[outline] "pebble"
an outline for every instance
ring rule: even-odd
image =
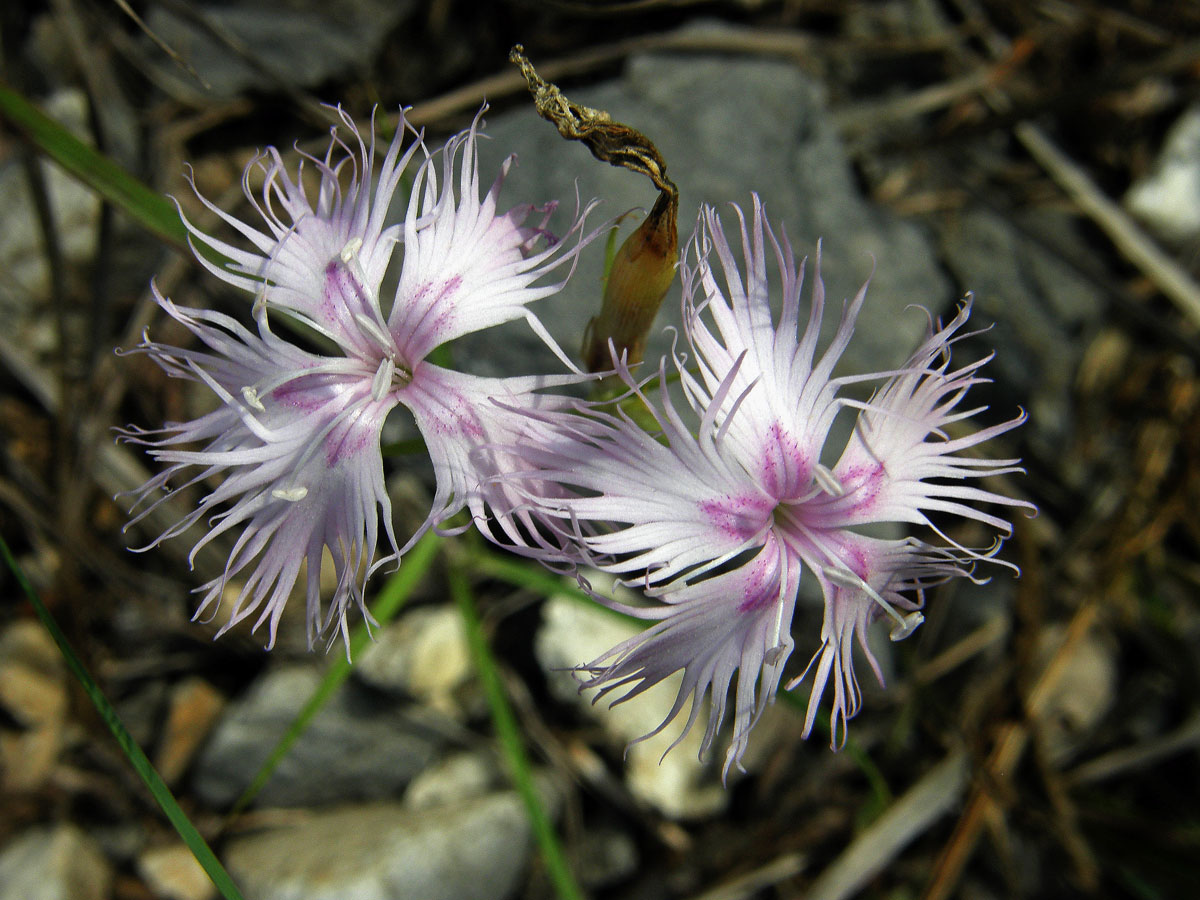
[[[1112,643],[1094,630],[1078,641],[1067,658],[1053,691],[1047,699],[1038,725],[1049,760],[1061,766],[1078,752],[1116,702],[1118,672]],[[1046,627],[1038,636],[1037,657],[1043,665],[1048,664],[1065,637],[1065,627],[1055,625]]]
[[[207,682],[199,678],[189,678],[174,687],[171,693],[166,722],[163,728],[154,764],[167,784],[175,784],[193,760],[201,745],[215,724],[224,706],[224,697]]]
[[[450,755],[418,774],[405,792],[403,800],[405,806],[413,810],[439,807],[458,802],[467,803],[471,798],[483,795],[501,786],[503,779],[495,759],[486,754],[464,752]]]
[[[17,299],[31,310],[50,296],[51,275],[43,245],[43,239],[25,171],[19,162],[20,154],[10,154],[0,166],[0,197],[4,198],[0,231],[0,272],[5,273],[5,289],[0,292],[0,309],[9,316],[14,310],[2,308]],[[43,160],[39,164],[43,174],[63,262],[69,267],[82,266],[91,260],[95,250],[101,205],[99,196],[51,162]],[[78,137],[87,137],[88,101],[82,89],[61,89],[39,102],[43,112]],[[43,338],[38,334],[33,342],[36,349],[51,349],[57,339],[52,331]],[[43,339],[49,346],[41,347]]]
[[[13,622],[0,636],[0,705],[18,725],[17,729],[0,728],[0,781],[6,790],[31,791],[43,784],[53,769],[64,741],[68,698],[65,666],[59,650],[40,623],[31,619]]]
[[[146,850],[137,860],[137,871],[158,900],[211,900],[217,896],[217,890],[208,875],[187,846],[181,842]]]
[[[355,674],[358,679],[378,689],[405,694],[441,713],[460,719],[464,716],[455,692],[471,678],[472,667],[461,616],[452,606],[420,607],[409,611],[398,621],[381,630],[355,663]]]
[[[262,790],[257,802],[264,806],[298,806],[341,803],[396,794],[433,759],[443,739],[430,728],[416,724],[403,714],[407,706],[358,687],[352,680],[345,683],[322,707]],[[322,680],[322,671],[307,665],[284,665],[262,676],[243,697],[229,705],[198,758],[192,784],[201,800],[218,809],[227,808],[243,791]]]
[[[1123,201],[1127,209],[1161,237],[1174,244],[1182,244],[1200,237],[1200,103],[1188,108],[1169,130],[1160,154],[1147,174],[1136,180],[1125,195]]]
[[[532,854],[532,838],[524,807],[515,792],[506,791],[436,808],[413,810],[397,804],[357,805],[317,813],[299,822],[230,841],[224,859],[235,881],[255,900],[503,900],[517,893]]]
[[[111,868],[95,844],[83,831],[71,824],[62,824],[52,828],[38,828],[21,835],[0,850],[0,900],[108,900],[113,877]]]
[[[697,761],[705,725],[702,715],[685,738],[671,752],[666,752],[677,736],[684,716],[655,736],[635,744],[628,743],[654,730],[665,718],[677,694],[683,674],[677,673],[630,702],[610,707],[608,699],[594,705],[590,696],[581,692],[570,669],[589,662],[639,631],[639,626],[612,615],[596,605],[589,605],[562,594],[549,599],[543,608],[543,624],[535,640],[535,653],[554,694],[562,701],[576,706],[582,713],[599,724],[619,748],[625,749],[625,776],[630,792],[668,817],[682,819],[702,817],[720,812],[728,804],[728,794],[722,787],[712,759],[721,757],[720,736],[705,763]],[[606,593],[611,579],[598,573],[589,573],[589,580],[600,593]],[[617,596],[628,601],[633,592],[618,588]]]

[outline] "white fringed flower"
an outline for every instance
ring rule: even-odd
[[[574,260],[584,239],[537,248],[546,224],[525,225],[533,206],[497,212],[497,198],[511,156],[490,189],[481,193],[476,154],[478,121],[432,156],[403,118],[377,172],[375,140],[365,141],[341,109],[328,151],[322,159],[306,157],[320,181],[313,199],[307,195],[302,171],[291,177],[273,147],[246,168],[245,191],[264,222],[257,228],[203,201],[251,247],[212,238],[184,220],[194,239],[230,259],[228,269],[197,255],[211,273],[254,296],[255,332],[216,312],[181,309],[159,295],[161,307],[190,330],[208,350],[179,349],[146,339],[139,347],[171,375],[203,382],[215,393],[219,406],[205,417],[152,431],[129,428],[122,434],[168,466],[138,491],[140,504],[168,488],[132,521],[137,522],[182,487],[225,476],[193,512],[150,544],[178,535],[203,518],[211,525],[192,553],[226,531],[238,534],[223,576],[199,589],[204,594],[197,614],[215,614],[231,577],[247,572],[225,628],[253,615],[274,644],[279,616],[304,563],[309,639],[345,633],[347,608],[363,605],[363,582],[378,565],[398,558],[426,531],[468,506],[476,517],[496,514],[503,529],[517,532],[509,494],[495,478],[506,467],[528,465],[489,447],[515,442],[527,420],[509,408],[553,409],[562,402],[536,392],[585,376],[483,378],[448,370],[426,360],[431,350],[454,338],[521,317],[565,360],[527,305],[562,288],[546,274]],[[392,530],[379,441],[384,420],[397,403],[411,409],[431,456],[437,479],[435,503],[423,525],[401,545]],[[272,331],[270,319],[288,315],[329,340],[333,348],[326,355],[302,348]],[[386,225],[389,205],[413,157],[420,159],[403,223]],[[388,310],[380,305],[379,289],[397,244],[402,255],[398,291]],[[319,579],[325,549],[332,557],[337,587],[326,611],[321,610]],[[259,198],[249,187],[252,169],[261,168],[264,181]],[[380,515],[389,552],[376,561]],[[578,237],[582,215],[570,231]]]
[[[851,651],[856,642],[880,674],[865,639],[868,623],[885,615],[894,620],[893,639],[905,637],[920,623],[924,589],[990,559],[996,550],[869,537],[858,526],[889,522],[929,524],[929,513],[948,513],[978,521],[1007,536],[1011,526],[979,505],[1028,505],[962,482],[966,478],[1017,471],[1016,460],[986,460],[967,455],[972,447],[1019,424],[1025,416],[951,440],[943,429],[980,411],[954,411],[984,362],[950,370],[949,351],[970,310],[969,297],[949,324],[935,330],[899,371],[834,378],[833,370],[850,340],[867,288],[845,304],[834,339],[818,354],[818,339],[825,303],[818,256],[806,326],[800,328],[803,267],[797,272],[788,240],[775,238],[756,196],[749,225],[738,210],[747,275],[743,276],[714,211],[704,209],[684,265],[684,331],[691,358],[674,354],[682,395],[701,422],[693,434],[669,395],[664,361],[656,400],[624,370],[624,380],[656,418],[662,433],[653,436],[610,405],[580,403],[569,413],[532,413],[555,437],[529,455],[550,488],[530,500],[542,506],[548,527],[576,541],[580,559],[646,590],[651,606],[619,609],[656,624],[583,668],[586,685],[628,700],[682,668],[684,685],[662,729],[687,707],[685,734],[699,717],[707,693],[712,703],[703,745],[707,750],[724,718],[732,686],[733,736],[724,771],[741,760],[751,728],[775,694],[794,644],[790,627],[801,579],[815,578],[825,597],[824,626],[810,667],[813,677],[806,736],[826,687],[833,683],[834,744],[860,704]],[[859,409],[855,433],[832,470],[820,463],[835,416],[846,407]],[[767,277],[769,261],[779,272],[784,292],[778,322],[772,316]],[[845,385],[868,380],[884,384],[866,403],[843,396]]]

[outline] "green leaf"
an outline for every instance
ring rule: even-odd
[[[336,657],[330,665],[323,679],[233,806],[228,818],[234,818],[252,802],[313,719],[348,677],[353,656],[362,652],[370,638],[370,629],[365,622],[358,626],[351,637],[346,657]],[[373,618],[382,626],[395,617],[432,565],[442,539],[432,531],[425,534],[407,555],[402,565],[385,583],[371,611]]]
[[[74,652],[53,616],[35,592],[4,540],[0,537],[0,552],[39,618],[57,645],[71,671],[79,681],[130,762],[170,822],[226,900],[243,900],[240,891],[197,829],[182,809],[145,754],[124,726],[115,710]]]
[[[110,159],[77,138],[61,125],[47,116],[9,87],[0,84],[0,114],[46,155],[68,172],[156,236],[182,250],[187,248],[187,232],[174,205],[168,198],[153,190]]]

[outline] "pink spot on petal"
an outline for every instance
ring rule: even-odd
[[[333,321],[340,318],[339,313],[345,310],[347,306],[347,297],[353,295],[354,291],[347,272],[336,259],[328,263],[325,268],[325,282],[322,299],[321,310],[327,320]]]
[[[435,304],[442,302],[458,290],[462,283],[462,279],[460,275],[456,275],[444,282],[435,300]]]
[[[845,490],[842,508],[854,510],[861,513],[870,510],[876,503],[883,489],[885,479],[887,474],[882,464],[876,462],[850,466],[838,471],[837,475]]]
[[[748,579],[742,601],[737,608],[739,612],[745,613],[758,611],[772,606],[779,600],[777,580],[772,576],[773,554],[763,551],[748,566]]]
[[[804,486],[800,482],[806,481],[811,468],[811,460],[792,433],[776,421],[770,428],[765,437],[761,471],[762,484],[765,490],[773,496],[782,499],[795,497]]]
[[[378,429],[372,426],[372,421],[367,415],[365,410],[360,410],[351,419],[335,428],[325,437],[324,450],[326,465],[330,468],[334,468],[348,459],[357,455],[373,445],[377,445],[378,437]]]
[[[760,532],[769,519],[774,504],[766,498],[756,495],[745,495],[737,496],[728,494],[717,499],[702,501],[699,505],[700,509],[708,519],[711,525],[725,535],[740,542],[747,540]]]
[[[292,379],[269,392],[269,397],[281,406],[304,412],[314,412],[324,407],[331,400],[328,388],[314,383],[314,375],[302,375]]]

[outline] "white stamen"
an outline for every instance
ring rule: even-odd
[[[776,604],[776,613],[773,634],[775,649],[781,649],[781,637],[783,613],[783,602],[782,597],[778,597]]]
[[[777,665],[786,650],[785,646],[781,642],[766,651],[764,655],[764,663],[767,665]]]
[[[774,644],[764,653],[764,662],[768,665],[774,665],[778,664],[786,652],[787,648],[782,640],[783,614],[784,605],[783,588],[786,579],[781,577],[780,586],[780,594],[776,599],[776,612],[774,626],[772,634]]]
[[[256,389],[251,386],[245,386],[241,388],[241,393],[247,405],[253,409],[260,412],[264,412],[267,410],[260,400]]]
[[[831,581],[839,585],[858,589],[863,591],[883,609],[897,624],[888,635],[892,641],[902,640],[912,634],[924,620],[923,614],[916,610],[903,615],[890,603],[864,580],[850,570],[831,566],[822,568],[823,574]]]
[[[267,306],[266,290],[264,286],[256,295],[252,308],[252,315],[256,321],[266,316]]]
[[[821,489],[826,493],[835,497],[842,497],[845,493],[845,488],[830,469],[822,464],[819,463],[814,466],[813,473],[814,480]]]
[[[903,616],[903,623],[897,626],[889,633],[889,637],[893,642],[902,640],[911,635],[924,620],[923,614],[919,611],[913,611]]]
[[[381,362],[373,378],[371,394],[373,401],[378,402],[384,399],[392,385],[395,369],[395,365],[390,357],[385,357]]]
[[[276,489],[272,490],[271,494],[273,498],[290,502],[297,502],[304,499],[308,493],[308,488],[301,486],[284,489]]]
[[[363,245],[363,240],[359,237],[355,237],[350,239],[340,253],[340,258],[342,262],[348,265],[355,259],[359,251]]]
[[[340,252],[338,258],[350,275],[354,283],[354,287],[359,291],[362,299],[366,300],[369,305],[377,305],[377,301],[372,287],[368,282],[367,274],[362,265],[358,252],[363,246],[363,240],[359,237],[351,238]]]
[[[385,350],[390,350],[393,346],[392,342],[379,325],[366,316],[357,312],[352,315],[354,320],[362,332],[375,341],[379,347]]]

